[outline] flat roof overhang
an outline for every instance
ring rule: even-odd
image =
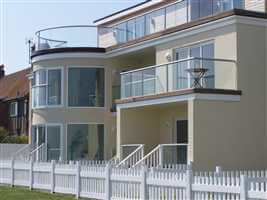
[[[136,97],[131,97],[123,99],[116,100],[117,107],[118,109],[123,108],[130,108],[146,106],[153,105],[165,104],[179,102],[184,102],[190,100],[198,99],[207,100],[230,101],[236,102],[240,101],[240,96],[242,95],[242,91],[240,90],[235,90],[215,89],[199,88],[196,88],[192,89],[187,89],[171,92],[164,93],[153,95],[144,96]]]
[[[54,48],[41,50],[35,51],[32,52],[31,58],[35,58],[35,57],[49,54],[64,53],[103,53],[103,55],[106,51],[106,49],[105,48],[89,47],[66,47],[62,48]]]
[[[253,19],[267,19],[267,15],[266,13],[251,11],[240,9],[235,9],[228,11],[211,16],[204,17],[200,19],[190,22],[183,24],[158,32],[151,34],[135,40],[130,41],[125,43],[119,44],[105,48],[93,47],[70,47],[49,49],[34,51],[31,56],[32,58],[43,55],[59,53],[95,53],[102,54],[106,57],[114,57],[120,52],[126,54],[129,50],[134,52],[135,47],[144,48],[143,46],[153,46],[157,44],[161,44],[167,37],[173,37],[178,34],[178,35],[184,31],[188,30],[187,34],[194,28],[200,27],[205,24],[211,24],[217,21],[234,16],[247,17]],[[233,18],[233,23],[236,23]],[[224,26],[223,22],[221,26]],[[149,43],[151,45],[146,45]],[[173,39],[175,38],[170,38]]]

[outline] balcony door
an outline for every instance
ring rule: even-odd
[[[175,67],[174,72],[175,70],[173,81],[174,79],[174,85],[176,89],[176,90],[188,88],[191,88],[193,80],[191,78],[189,74],[190,73],[187,73],[186,69],[191,68],[207,68],[208,70],[206,74],[201,82],[201,85],[206,88],[214,88],[215,84],[214,78],[214,68],[215,64],[213,60],[208,60],[214,58],[214,43],[212,42],[207,42],[209,43],[204,43],[187,47],[177,49],[176,52],[176,60],[180,61]],[[195,58],[197,59],[186,60],[184,59],[189,59],[191,58]]]

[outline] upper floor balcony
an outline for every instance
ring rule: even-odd
[[[161,94],[165,93],[197,88],[232,90],[237,90],[237,68],[235,60],[193,57],[164,64],[134,70],[121,73],[121,98],[124,99],[134,97],[138,97]]]
[[[33,48],[33,52],[43,50],[63,48],[92,48],[90,47],[99,48],[106,48],[131,41],[177,26],[197,20],[203,17],[210,16],[236,8],[244,8],[243,0],[181,0],[168,5],[132,18],[128,20],[121,20],[117,23],[105,27],[101,25],[97,26],[80,25],[76,26],[64,26],[45,29],[36,32],[35,44]]]

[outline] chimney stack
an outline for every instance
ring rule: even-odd
[[[4,77],[5,75],[4,65],[0,65],[0,79]]]

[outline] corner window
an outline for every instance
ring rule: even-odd
[[[10,117],[13,117],[17,116],[18,112],[18,103],[17,102],[13,102],[11,103],[10,104],[10,109],[9,107]]]
[[[68,105],[71,107],[104,107],[104,69],[102,68],[88,68],[84,67],[82,68],[69,68],[68,77]]]
[[[52,106],[61,105],[62,101],[62,96],[61,92],[62,88],[61,83],[62,85],[62,70],[60,69],[50,69],[46,70],[41,69],[43,70],[38,70],[34,72],[32,83],[32,108],[36,108],[44,106]]]

